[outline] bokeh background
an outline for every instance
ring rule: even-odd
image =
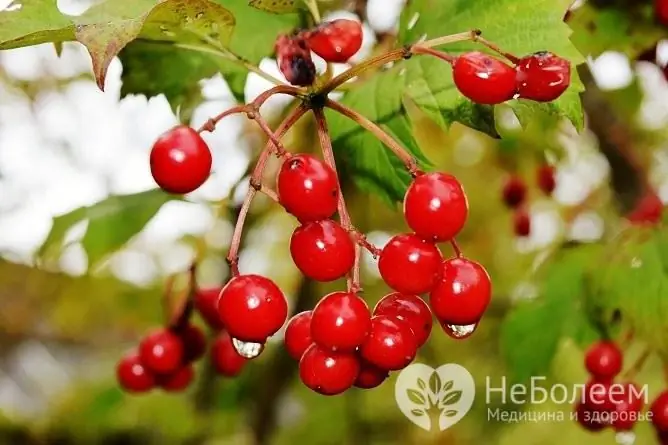
[[[297,379],[296,366],[283,351],[281,333],[272,338],[266,351],[236,379],[218,378],[206,362],[198,364],[196,384],[182,395],[127,396],[117,386],[114,373],[117,359],[164,318],[162,294],[166,277],[186,271],[200,245],[207,249],[197,277],[201,286],[221,286],[229,275],[224,258],[230,242],[235,213],[247,188],[247,169],[265,138],[243,118],[226,118],[215,133],[206,135],[214,156],[214,173],[202,188],[182,201],[168,201],[155,192],[148,164],[149,149],[158,135],[178,122],[165,97],[120,96],[122,65],[117,59],[111,65],[104,94],[92,79],[89,56],[79,44],[65,43],[60,58],[51,44],[0,52],[0,428],[1,444],[422,444],[614,444],[614,432],[591,436],[572,422],[528,422],[509,424],[489,419],[483,396],[476,401],[472,413],[456,426],[442,433],[423,431],[406,421],[394,403],[394,376],[375,391],[355,390],[338,397],[323,397],[310,392]],[[523,130],[510,110],[499,109],[498,118],[505,137],[501,142],[456,124],[446,133],[412,109],[421,148],[439,169],[455,172],[467,189],[471,205],[471,218],[459,242],[466,253],[487,266],[495,282],[494,303],[475,335],[463,343],[451,339],[437,329],[417,360],[435,366],[448,362],[461,364],[471,370],[483,395],[486,375],[496,381],[513,372],[508,367],[508,348],[524,348],[526,357],[543,353],[527,342],[503,345],[503,325],[515,304],[542,297],[540,269],[564,243],[596,243],[619,228],[633,191],[631,174],[614,175],[620,161],[611,154],[617,148],[636,161],[661,199],[668,202],[668,83],[661,66],[668,62],[668,41],[658,43],[658,64],[633,60],[613,46],[581,68],[588,90],[583,97],[589,125],[580,135],[568,124],[539,123]],[[240,270],[267,275],[278,282],[290,300],[293,311],[312,307],[319,297],[342,284],[320,285],[304,281],[290,260],[287,246],[295,221],[271,202],[260,198],[254,203],[241,254]],[[352,17],[364,21],[365,43],[355,60],[362,60],[378,42],[386,42],[396,30],[402,0],[371,0],[358,2],[322,2],[330,17]],[[353,220],[378,245],[406,228],[399,210],[351,187],[345,188]],[[500,202],[501,187],[511,171],[524,176],[531,187],[531,235],[520,239],[513,234],[512,215]],[[571,385],[586,381],[581,344],[566,338],[560,341],[550,367],[549,380]],[[193,127],[237,102],[220,75],[200,82],[205,101],[192,112]],[[534,184],[535,168],[546,159],[557,163],[557,188],[553,197],[543,197]],[[62,248],[41,248],[53,228],[54,218],[87,207],[78,223],[61,235]],[[365,295],[371,305],[388,291],[379,279],[374,258],[365,257],[363,272]],[[312,122],[305,118],[285,141],[290,150],[317,151]],[[81,239],[103,252],[124,232],[139,233],[92,269]],[[652,358],[638,378],[656,393],[663,387],[660,361]],[[245,100],[251,100],[271,85],[253,73],[245,86]],[[57,7],[69,14],[80,14],[90,6],[87,0],[60,0]],[[275,123],[290,101],[273,99],[261,110]],[[514,406],[496,401],[504,410],[570,411],[570,406]],[[636,444],[654,443],[650,425],[640,424]],[[138,204],[115,197],[144,192],[150,196]],[[264,59],[259,68],[279,77],[274,60]],[[541,336],[539,324],[519,334],[528,338]],[[0,11],[17,3],[0,0]],[[634,357],[641,346],[632,346],[627,356]]]

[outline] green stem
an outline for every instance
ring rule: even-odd
[[[317,0],[304,0],[304,2],[309,10],[316,24],[319,24],[321,21],[321,17],[319,9],[317,2]]]

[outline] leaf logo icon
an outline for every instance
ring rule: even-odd
[[[449,364],[443,365],[436,369],[424,364],[417,363],[407,367],[399,374],[395,386],[395,397],[398,405],[403,414],[413,423],[426,430],[431,430],[436,423],[441,432],[460,421],[470,410],[475,397],[475,386],[473,378],[466,369],[456,364]]]

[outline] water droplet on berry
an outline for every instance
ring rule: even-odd
[[[451,337],[455,339],[464,339],[472,335],[475,331],[478,325],[476,322],[475,324],[465,325],[458,325],[444,324],[443,328],[447,334]]]
[[[238,354],[243,357],[249,359],[255,358],[260,355],[264,348],[264,343],[245,342],[237,339],[233,337],[232,342],[234,347]]]
[[[615,437],[615,440],[617,444],[622,445],[632,445],[635,443],[636,437],[635,433],[629,431],[625,431],[623,432],[618,432]]]

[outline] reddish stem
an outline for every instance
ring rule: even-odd
[[[380,255],[382,250],[373,244],[369,242],[364,234],[356,230],[351,230],[350,233],[354,238],[357,244],[364,248],[368,251],[377,259]]]
[[[262,191],[263,187],[261,182],[265,167],[275,145],[271,138],[265,146],[258,159],[250,179],[250,186],[247,192],[238,216],[232,238],[230,249],[227,256],[227,261],[230,267],[232,275],[235,277],[239,275],[238,262],[238,258],[241,240],[245,221],[253,199],[258,191]],[[282,138],[288,131],[306,112],[308,108],[304,104],[300,104],[294,111],[289,114],[273,133],[276,139]]]
[[[248,105],[241,105],[229,109],[212,118],[210,118],[197,130],[199,134],[206,131],[209,132],[213,132],[218,122],[219,122],[226,117],[235,114],[244,113],[248,112]]]
[[[445,61],[451,64],[455,62],[456,58],[445,52],[441,51],[428,47],[415,46],[412,50],[414,54],[421,54],[430,55]]]
[[[313,111],[316,121],[317,131],[324,160],[336,173],[339,190],[338,205],[338,211],[341,223],[344,229],[350,232],[354,230],[348,211],[338,175],[331,140],[325,115],[323,108],[315,107]],[[354,265],[348,279],[348,290],[351,292],[356,292],[360,290],[360,263],[361,251],[356,243],[355,260]]]
[[[457,258],[462,258],[463,256],[462,252],[455,238],[453,238],[450,242],[453,249]]]
[[[635,362],[631,368],[624,374],[623,379],[625,381],[631,381],[635,380],[636,376],[641,372],[645,364],[651,355],[651,350],[647,348]]]
[[[521,59],[513,54],[506,52],[502,50],[495,44],[482,37],[478,33],[472,40],[480,43],[506,58],[514,64],[518,64]]]
[[[373,134],[391,150],[404,164],[409,173],[414,177],[418,176],[421,172],[418,168],[417,162],[413,156],[408,152],[396,141],[376,124],[358,112],[339,103],[330,99],[326,99],[325,104],[328,107],[352,120]]]
[[[197,273],[197,257],[191,264],[189,269],[188,290],[187,297],[178,303],[179,305],[173,312],[170,323],[170,328],[177,331],[186,327],[189,322],[194,309],[194,300],[197,289],[196,275]]]

